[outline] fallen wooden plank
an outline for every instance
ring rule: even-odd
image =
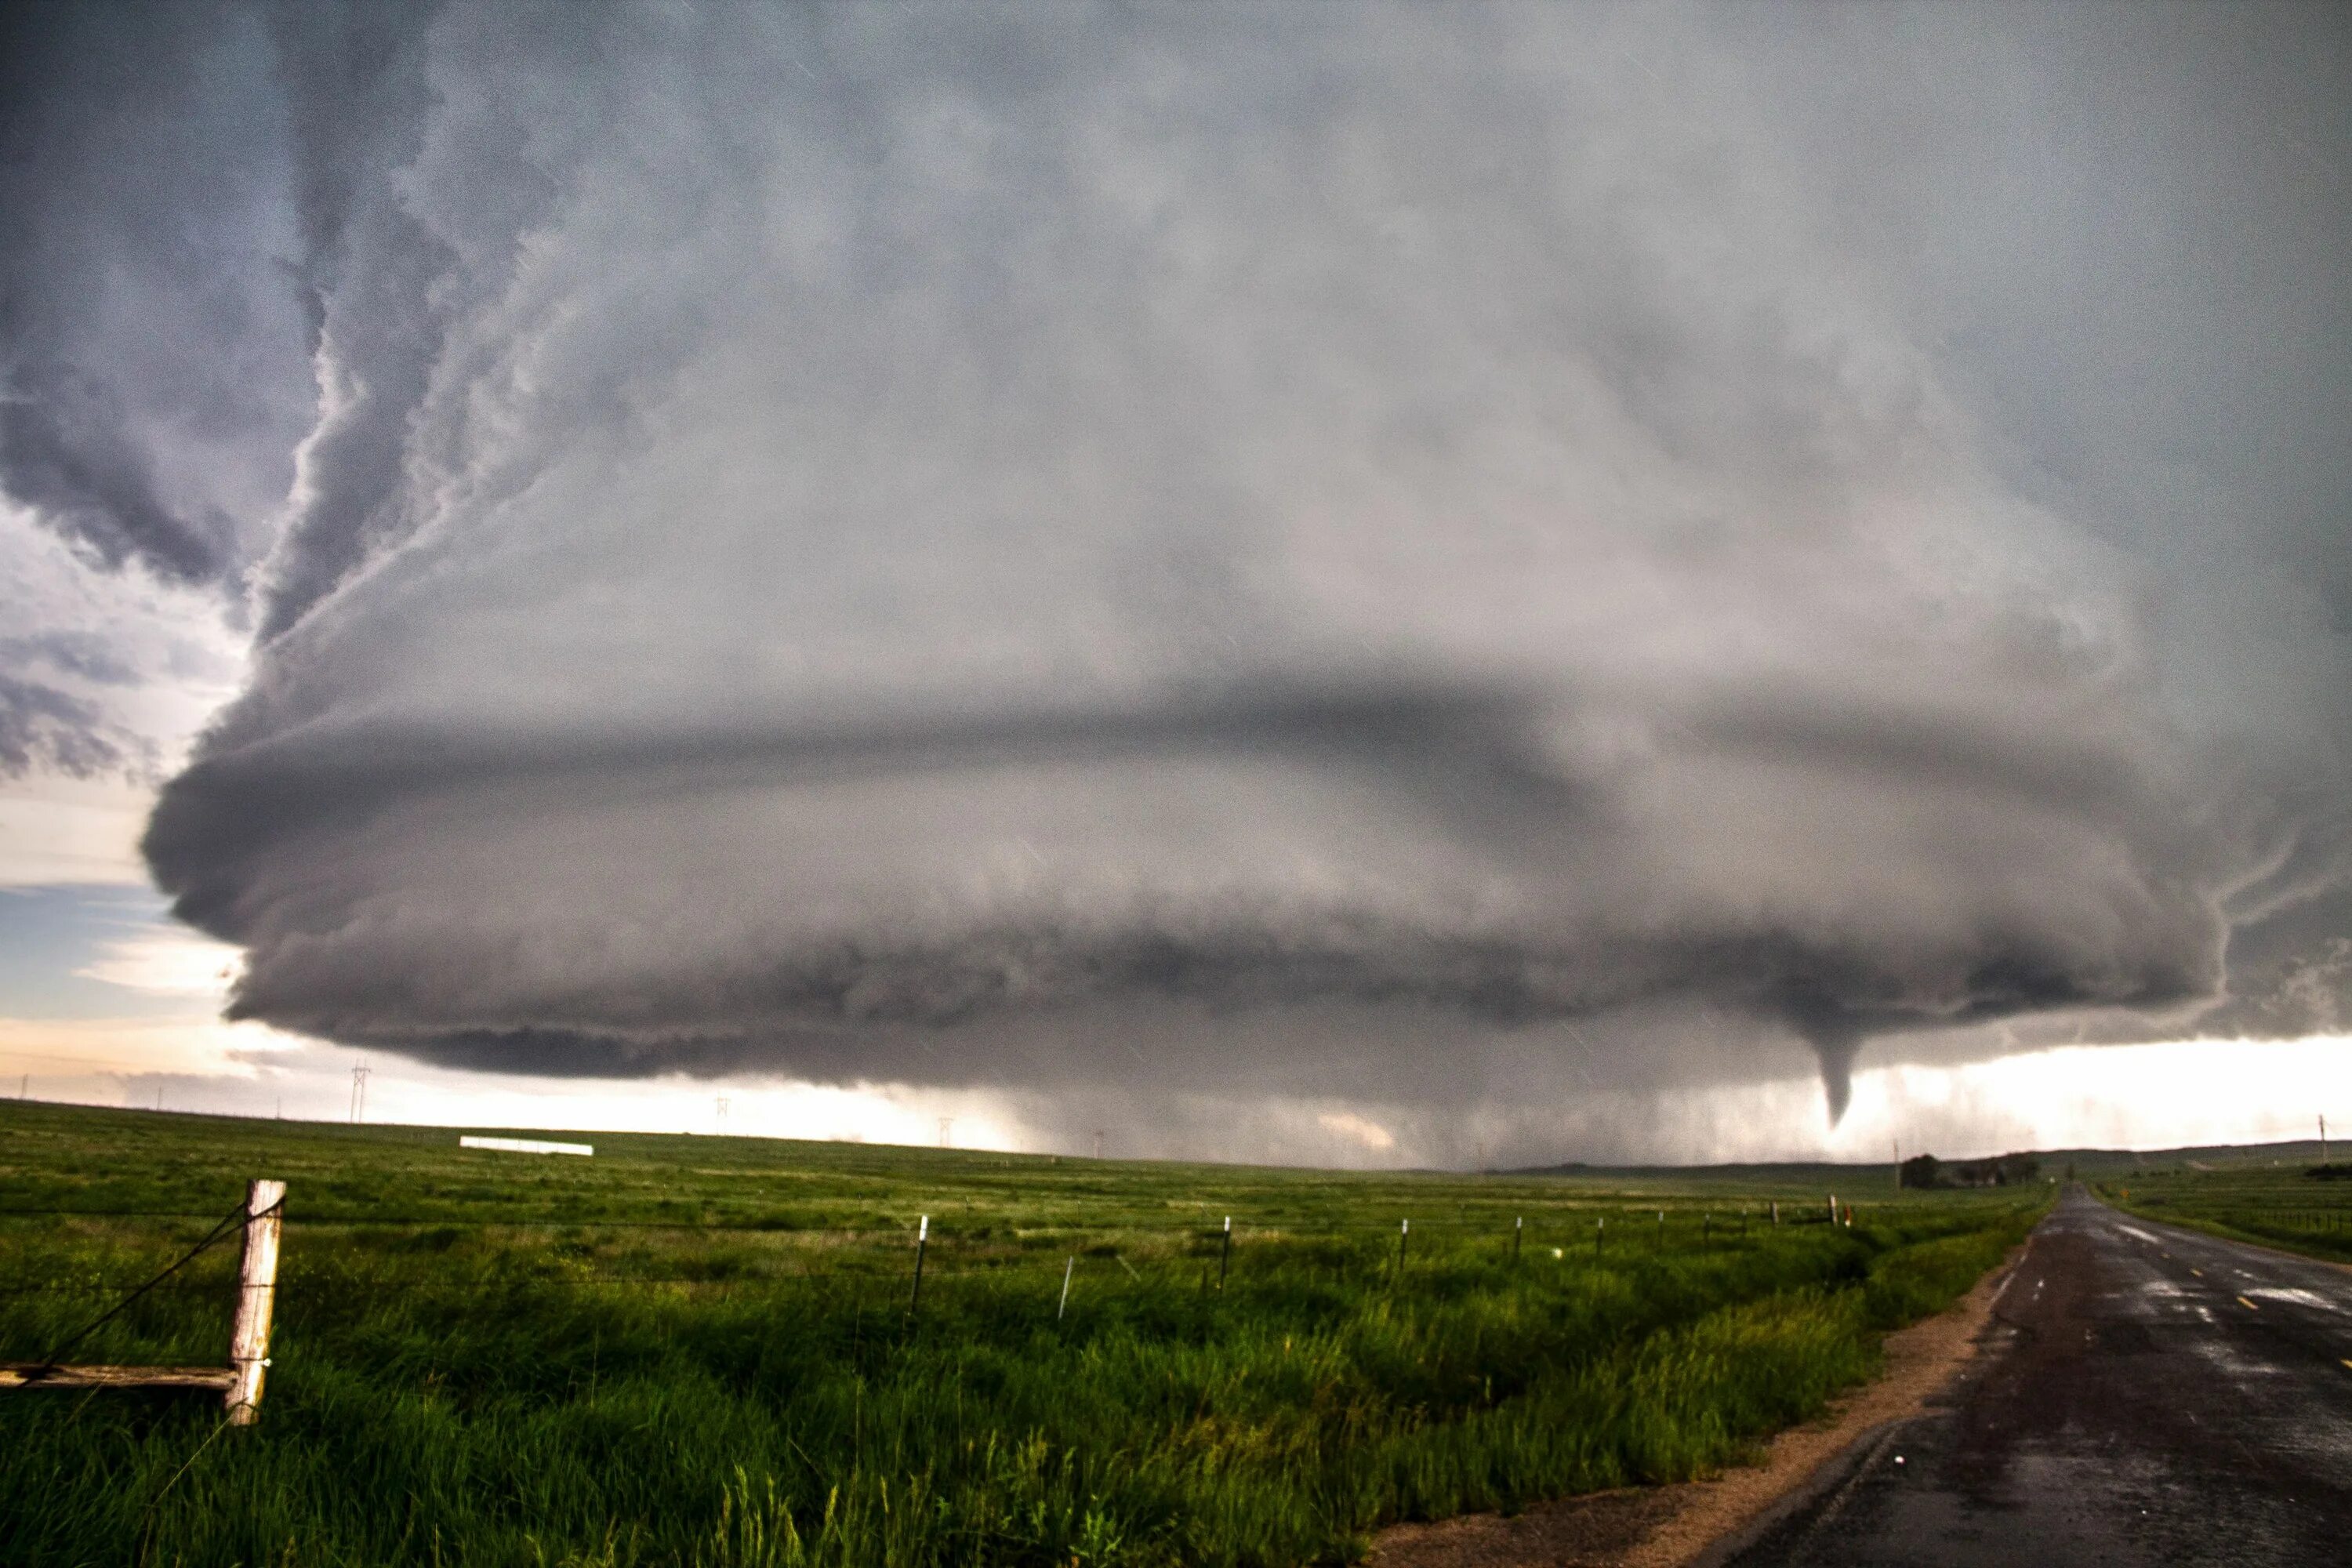
[[[0,1363],[0,1389],[40,1388],[151,1387],[230,1390],[239,1375],[234,1369],[207,1367],[130,1367],[90,1365],[47,1365],[32,1363]]]

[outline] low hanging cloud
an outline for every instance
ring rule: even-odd
[[[2177,478],[2110,460],[2184,409],[2075,384],[2070,355],[1984,330],[2043,256],[2097,273],[2104,218],[2011,192],[2032,255],[1987,234],[1954,143],[2001,169],[2004,124],[1971,90],[2032,73],[1925,12],[1780,43],[1714,12],[1406,7],[564,10],[454,5],[402,18],[301,7],[254,34],[278,75],[320,402],[258,587],[256,675],[158,807],[145,848],[182,916],[247,954],[236,1014],[329,1038],[503,1072],[770,1072],[1065,1092],[1252,1093],[1427,1105],[1778,1076],[1810,1048],[1838,1113],[1858,1050],[1959,1031],[2298,1030],[2340,997],[2347,833],[2344,563],[2308,520],[2338,476],[2315,455],[2289,493],[2216,462],[2188,468],[2254,519],[2216,566],[2213,520],[2179,514]],[[2135,107],[2157,136],[2239,145],[2241,104]],[[2191,279],[2097,341],[2137,351],[2199,303]],[[2298,234],[2262,287],[2293,303],[2325,247]],[[2188,67],[2138,34],[2101,67],[2126,81]],[[2287,207],[2293,178],[2260,163],[2252,183]]]

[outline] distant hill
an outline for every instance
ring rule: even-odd
[[[2317,1164],[2322,1147],[2315,1138],[2273,1143],[2194,1146],[2144,1151],[2085,1148],[2021,1151],[2040,1163],[2042,1177],[2064,1179],[2070,1163],[2078,1175],[2088,1177],[2126,1171],[2278,1164]],[[1846,1163],[1832,1162],[1752,1163],[1685,1166],[1652,1164],[1618,1166],[1570,1162],[1495,1172],[1501,1175],[1571,1177],[1591,1180],[1777,1182],[1811,1185],[1844,1179],[1849,1184],[1878,1183],[1892,1188],[1896,1167],[1888,1162]],[[2337,1160],[2352,1159],[2352,1136],[2329,1140],[2328,1155]]]

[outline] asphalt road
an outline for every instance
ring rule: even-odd
[[[2001,1291],[1985,1348],[1936,1410],[1870,1440],[1833,1484],[1731,1561],[1744,1568],[1790,1564],[1918,1568],[2097,1564],[2352,1564],[2352,1272],[2137,1220],[2071,1188],[2033,1236],[2022,1263]]]

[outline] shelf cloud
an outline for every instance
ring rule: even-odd
[[[556,1074],[761,1073],[1150,1096],[1209,1091],[1449,1105],[1783,1075],[1809,1049],[1836,1117],[1858,1052],[2341,1026],[2352,925],[2352,563],[2343,548],[2347,203],[2325,16],[2249,11],[2186,38],[2128,10],[1780,14],[1505,6],[571,8],[222,11],[205,32],[240,63],[173,89],[195,105],[258,72],[277,105],[243,164],[280,181],[266,213],[190,220],[286,262],[217,285],[273,301],[204,331],[299,359],[310,414],[289,439],[277,385],[208,438],[245,465],[205,491],[155,392],[122,393],[105,349],[178,286],[131,279],[140,305],[72,297],[50,238],[1,258],[40,346],[13,359],[0,483],[106,565],[219,582],[257,628],[253,679],[162,796],[144,848],[181,916],[247,954],[236,1015],[451,1065]],[[137,258],[161,220],[124,196],[89,225]],[[79,155],[53,153],[8,176],[58,211]],[[126,89],[89,110],[137,148],[161,136]],[[197,505],[276,477],[265,525]],[[1332,1110],[1319,1122],[1370,1145],[1380,1123]],[[2240,236],[2228,277],[2193,268]]]

